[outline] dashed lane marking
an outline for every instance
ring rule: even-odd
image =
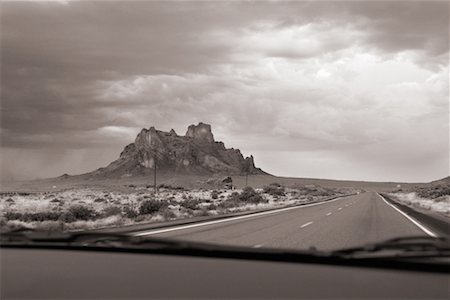
[[[230,222],[232,221],[258,217],[263,215],[267,215],[274,214],[285,211],[304,208],[329,203],[340,200],[345,197],[338,197],[338,198],[331,200],[299,206],[284,208],[268,211],[246,215],[217,220],[212,221],[208,221],[200,223],[191,224],[172,227],[161,229],[152,229],[144,231],[134,233],[133,236],[142,236],[151,235],[169,232],[187,229],[204,226],[207,226],[226,222]]]
[[[300,226],[300,228],[303,228],[312,224],[313,222],[312,221],[307,223],[306,223]]]

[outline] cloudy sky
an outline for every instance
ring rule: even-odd
[[[256,165],[271,173],[284,176],[369,180],[428,181],[449,176],[449,2],[376,1],[372,2],[281,2],[173,2],[33,1],[33,2],[1,2],[1,146],[3,179],[25,179],[81,173],[106,165],[117,157],[125,145],[132,142],[141,128],[153,126],[162,130],[175,129],[178,134],[184,134],[188,125],[201,121],[211,124],[216,140],[223,140],[228,147],[240,148],[245,155],[254,154]]]

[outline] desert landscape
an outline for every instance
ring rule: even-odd
[[[137,136],[135,142],[125,147],[118,159],[107,166],[88,173],[74,176],[64,174],[56,178],[19,182],[3,182],[0,197],[0,222],[2,231],[29,228],[47,230],[87,230],[193,218],[198,217],[230,215],[234,213],[264,210],[290,206],[310,204],[334,199],[338,197],[356,194],[366,191],[385,192],[404,204],[440,213],[446,216],[450,216],[450,187],[449,178],[427,184],[387,182],[344,181],[320,179],[279,177],[271,175],[256,167],[252,156],[244,158],[238,149],[226,149],[223,143],[214,140],[210,124],[189,125],[185,136],[178,136],[174,131],[164,132],[154,128],[144,129]]]
[[[22,228],[33,228],[49,230],[75,230],[92,229],[152,222],[157,222],[189,218],[199,216],[210,216],[221,215],[245,211],[250,211],[313,203],[359,192],[353,189],[335,189],[312,186],[288,188],[274,182],[263,188],[254,189],[250,187],[242,189],[195,189],[187,190],[181,187],[174,187],[166,185],[159,186],[157,192],[153,192],[153,187],[139,186],[130,184],[114,191],[103,189],[98,187],[80,188],[70,188],[55,192],[17,193],[3,193],[0,197],[1,223],[2,229],[7,230]]]

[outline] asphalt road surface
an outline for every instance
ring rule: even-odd
[[[360,194],[346,197],[314,205],[291,208],[240,217],[161,229],[156,229],[135,233],[141,236],[151,236],[240,246],[306,249],[313,246],[321,250],[325,250],[352,247],[397,237],[410,236],[425,236],[433,234],[420,224],[410,219],[392,206],[374,191]]]

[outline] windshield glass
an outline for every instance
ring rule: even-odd
[[[2,73],[0,231],[29,229],[47,232],[83,232],[118,233],[139,237],[260,248],[327,251],[358,247],[395,238],[447,238],[450,218],[448,12],[448,2],[272,2],[202,2],[40,1],[2,3],[1,18]],[[425,239],[426,247],[414,240],[414,249],[433,249]]]

